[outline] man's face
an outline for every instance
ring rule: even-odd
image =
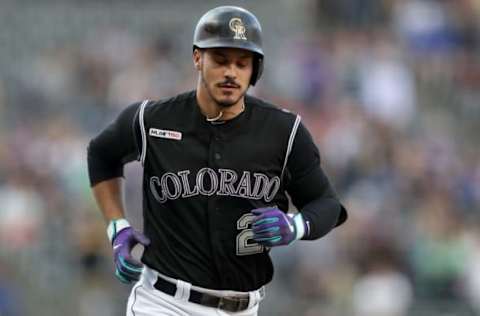
[[[211,98],[221,107],[228,107],[235,104],[246,94],[252,73],[253,65],[253,53],[247,50],[232,48],[210,48],[212,49],[195,50],[193,58],[196,68],[200,71],[201,81],[201,89],[205,89]]]

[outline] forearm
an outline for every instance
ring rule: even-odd
[[[141,233],[135,230],[124,218],[123,189],[122,178],[117,177],[97,183],[92,188],[92,190],[98,205],[105,219],[109,224],[107,230],[107,234],[113,248],[115,267],[115,276],[122,282],[127,284],[139,280],[143,267],[142,263],[132,256],[132,250],[138,243],[144,246],[148,246],[150,242],[148,238]]]
[[[337,224],[343,208],[341,204],[334,198],[320,198],[315,200],[314,200],[304,206],[300,211],[306,224],[305,234],[302,239],[307,240],[314,240],[323,237],[333,229]]]
[[[347,218],[347,211],[338,199],[328,179],[321,169],[317,168],[301,179],[296,181],[290,188],[289,192],[292,198],[293,203],[298,208],[306,222],[304,240],[313,240],[323,237],[335,227],[341,225]]]
[[[104,217],[107,223],[115,219],[124,218],[125,216],[122,190],[123,186],[123,178],[114,178],[104,181],[100,182],[93,186],[92,189],[94,195],[98,206]]]

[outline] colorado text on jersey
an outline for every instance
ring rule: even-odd
[[[197,171],[195,184],[192,189],[189,179],[190,170],[183,170],[176,173],[170,172],[164,173],[161,177],[153,176],[150,179],[150,188],[153,195],[158,202],[163,203],[169,200],[192,197],[199,194],[209,196],[213,195],[232,196],[259,200],[263,198],[266,202],[272,201],[280,187],[280,179],[277,175],[271,178],[262,173],[253,173],[253,189],[252,186],[252,175],[250,171],[244,171],[240,179],[236,171],[229,169],[218,169],[218,172],[211,168],[203,168]]]

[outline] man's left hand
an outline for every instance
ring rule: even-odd
[[[252,229],[254,234],[253,239],[260,244],[269,247],[288,245],[294,241],[303,237],[305,231],[304,227],[304,223],[300,213],[293,216],[288,215],[276,207],[266,207],[252,210],[251,213],[255,215],[252,225]]]

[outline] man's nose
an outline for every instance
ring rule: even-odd
[[[236,78],[237,72],[237,70],[234,64],[228,64],[225,69],[224,76],[230,78]]]

